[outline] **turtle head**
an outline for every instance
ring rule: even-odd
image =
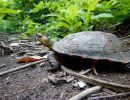
[[[46,45],[49,41],[48,37],[39,33],[36,33],[37,40],[41,43],[41,44]]]
[[[47,47],[51,50],[53,50],[52,47],[52,45],[48,37],[39,33],[36,33],[37,40],[42,44]]]

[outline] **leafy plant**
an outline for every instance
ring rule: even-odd
[[[93,26],[97,23],[96,22],[100,21],[101,18],[109,18],[113,17],[113,15],[109,13],[106,13],[102,12],[98,14],[95,13],[97,8],[98,3],[99,5],[100,0],[80,0],[80,3],[78,0],[74,0],[73,2],[73,6],[72,3],[71,5],[72,1],[68,2],[71,4],[69,5],[70,4],[65,5],[68,7],[65,9],[61,7],[58,11],[59,12],[54,12],[53,16],[50,17],[52,17],[50,21],[51,21],[51,23],[46,25],[47,28],[46,28],[45,32],[48,33],[50,33],[47,31],[50,31],[53,35],[53,31],[57,32],[58,36],[63,37],[68,34],[73,33],[80,31],[85,31],[92,30]],[[54,16],[55,14],[55,18]]]
[[[18,23],[19,22],[17,22],[12,19],[16,19],[15,18],[14,16],[20,12],[17,10],[12,9],[12,6],[10,6],[14,3],[13,0],[6,1],[2,0],[0,2],[0,30],[1,32],[12,33],[14,32],[16,27]]]
[[[8,2],[6,1],[7,2],[0,1],[0,27],[1,31],[6,32],[12,33],[17,32],[22,33],[24,37],[35,34],[36,32],[40,32],[44,34],[46,34],[57,40],[69,34],[81,31],[96,30],[100,30],[100,27],[104,27],[105,26],[108,30],[108,26],[114,26],[114,25],[122,23],[126,18],[129,18],[130,10],[130,2],[127,0],[9,0]]]

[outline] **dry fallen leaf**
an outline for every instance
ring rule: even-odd
[[[16,59],[16,62],[19,63],[25,63],[37,61],[41,59],[46,59],[47,58],[46,55],[42,57],[40,56],[23,56]]]

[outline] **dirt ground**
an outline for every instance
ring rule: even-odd
[[[49,76],[53,75],[60,76],[64,75],[64,72],[61,70],[55,73],[48,72],[46,69],[50,66],[48,62],[49,61],[45,61],[43,65],[38,64],[35,66],[31,67],[18,71],[5,75],[0,77],[0,100],[66,100],[71,97],[79,93],[85,89],[92,87],[94,85],[86,83],[88,84],[87,85],[85,88],[81,89],[78,87],[74,86],[74,85],[78,80],[76,79],[70,82],[59,82],[56,84],[55,84],[48,79],[48,75]],[[116,71],[111,69],[109,70],[104,70],[102,71],[98,70],[98,75],[95,75],[91,72],[87,74],[87,76],[92,77],[99,79],[104,80],[108,82],[121,84],[126,85],[130,85],[130,72],[122,71]],[[1,56],[0,59],[0,72],[6,71],[6,70],[20,66],[25,64],[20,64],[16,63],[14,54],[12,54],[10,55]],[[27,47],[17,48],[17,51],[16,49],[15,54],[20,51],[25,51],[29,52],[33,50],[36,51],[38,50],[33,47],[34,46],[25,46]],[[99,96],[103,95],[107,95],[110,93],[105,93],[103,88],[102,90],[95,93],[93,95]],[[119,98],[107,99],[108,100],[129,100],[130,98],[128,95],[127,97]],[[39,47],[42,51],[43,47],[36,45],[35,48]],[[115,93],[121,93],[118,91],[110,90]],[[87,96],[90,97],[92,97],[92,95]],[[103,99],[103,100],[107,100],[105,99]],[[86,100],[88,99],[83,99]]]
[[[0,100],[60,100],[60,96],[63,92],[63,96],[62,99],[64,100],[67,98],[65,97],[70,97],[73,95],[74,95],[80,91],[80,90],[72,86],[72,83],[64,84],[66,83],[55,85],[54,85],[49,82],[47,82],[47,77],[49,74],[45,69],[47,66],[46,62],[45,65],[41,67],[38,66],[38,65],[34,67],[25,69],[17,72],[0,77]],[[20,66],[20,64],[16,64],[14,60],[10,60],[7,56],[0,58],[0,64],[6,64],[6,67],[0,68],[1,72],[6,70],[12,68],[19,66]]]

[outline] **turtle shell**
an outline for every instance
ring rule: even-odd
[[[54,50],[57,54],[62,55],[77,57],[80,57],[84,59],[102,60],[115,61],[113,62],[129,63],[130,61],[130,53],[128,48],[127,45],[123,44],[122,42],[116,35],[109,33],[98,31],[90,31],[86,32],[81,32],[73,34],[68,35],[59,41],[54,44],[53,47]]]

